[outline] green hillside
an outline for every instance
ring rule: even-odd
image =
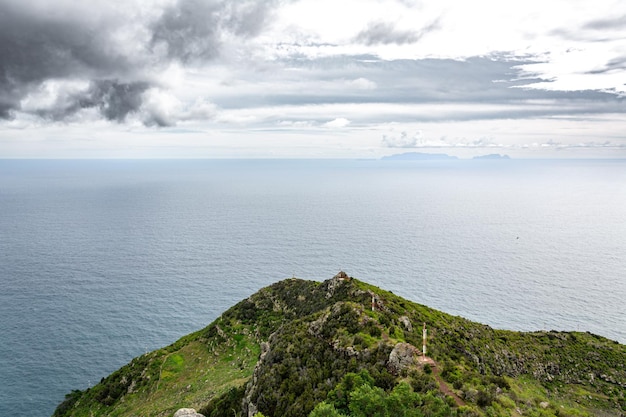
[[[179,408],[193,408],[207,416],[321,416],[626,416],[626,346],[599,336],[578,332],[518,332],[499,330],[417,304],[355,279],[339,275],[323,283],[290,278],[269,286],[237,304],[204,329],[186,336],[169,346],[138,357],[91,388],[70,393],[54,413],[54,417],[77,416],[172,416]],[[422,356],[422,326],[428,328],[427,357]]]

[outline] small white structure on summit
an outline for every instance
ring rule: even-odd
[[[427,335],[426,323],[424,321],[423,328],[423,347],[422,352],[424,357],[426,357],[427,351],[426,347]]]

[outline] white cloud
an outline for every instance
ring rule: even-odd
[[[382,142],[384,146],[391,148],[413,148],[417,147],[423,141],[422,135],[422,131],[417,131],[414,135],[409,135],[405,130],[398,135],[392,134],[386,135],[388,134],[383,135]]]
[[[55,109],[69,107],[72,101],[71,97],[82,94],[89,89],[89,83],[83,80],[60,80],[52,79],[44,82],[36,89],[27,94],[20,102],[20,107],[24,112],[33,113],[43,112],[53,114]]]
[[[336,118],[324,124],[325,127],[334,128],[342,128],[347,126],[350,124],[350,120],[349,120],[345,118]]]
[[[617,51],[610,45],[604,45],[600,43],[587,45],[582,49],[570,49],[562,51],[553,51],[546,61],[538,63],[519,65],[523,77],[540,79],[544,81],[525,84],[523,88],[557,91],[573,91],[590,90],[611,92],[620,95],[626,94],[626,81],[624,72],[626,68],[626,44],[622,51]],[[619,63],[621,59],[621,63],[612,68],[611,62]]]
[[[373,90],[377,88],[377,84],[374,82],[366,78],[361,77],[356,79],[352,80],[348,83],[349,86],[360,90]]]
[[[297,120],[293,121],[289,120],[282,120],[277,123],[278,126],[296,129],[301,129],[310,128],[314,127],[314,125],[311,121],[301,120]]]
[[[303,0],[290,5],[280,14],[273,37],[281,40],[280,56],[303,55],[313,58],[351,54],[371,54],[387,60],[402,59],[420,59],[432,57],[463,59],[505,52],[514,57],[536,58],[541,63],[524,69],[542,79],[554,81],[550,84],[534,84],[532,88],[569,91],[590,89],[622,92],[625,88],[619,77],[624,73],[624,67],[614,76],[589,72],[580,77],[581,70],[604,65],[618,58],[626,57],[626,25],[603,25],[601,33],[593,22],[604,21],[613,16],[626,16],[626,3],[609,1],[571,3],[567,0],[514,2],[479,0],[472,2],[460,2],[453,0],[423,3],[420,7],[391,1],[384,2],[363,0],[359,3]],[[290,26],[296,26],[307,33],[308,43],[297,39],[289,40]],[[431,27],[427,37],[419,36],[420,31]],[[359,35],[368,40],[365,44],[358,42]]]
[[[144,102],[141,110],[142,114],[141,119],[149,126],[153,125],[162,126],[171,126],[176,124],[177,117],[181,112],[182,103],[178,98],[165,91],[157,89],[149,89],[144,95]]]
[[[271,139],[257,137],[258,132],[275,131],[283,153],[306,152],[337,154],[341,152],[378,152],[390,148],[454,147],[460,149],[504,147],[550,151],[565,147],[592,148],[608,153],[621,153],[626,142],[622,96],[626,95],[626,3],[608,0],[572,3],[568,0],[509,2],[492,0],[423,2],[403,0],[303,0],[292,2],[252,0],[231,8],[222,0],[95,1],[87,5],[70,0],[56,2],[7,0],[0,7],[0,33],[16,45],[31,45],[21,51],[27,61],[10,61],[20,54],[0,55],[0,69],[15,75],[22,83],[0,86],[0,158],[21,147],[15,131],[33,129],[32,134],[57,137],[62,126],[68,138],[90,136],[105,141],[122,134],[128,143],[133,135],[150,135],[156,144],[172,144],[156,137],[185,136],[181,128],[203,132],[212,139],[203,145],[225,146],[235,136],[241,153],[246,145],[261,147]],[[42,32],[67,57],[61,60],[31,37]],[[1,20],[3,16],[19,16],[23,28]],[[185,34],[193,35],[180,51],[175,48]],[[341,129],[341,135],[329,136],[332,129]],[[32,141],[24,148],[38,152]],[[221,16],[203,16],[211,10]]]

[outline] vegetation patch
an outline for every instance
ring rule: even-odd
[[[602,337],[583,332],[517,332],[498,330],[403,299],[389,292],[348,277],[340,277],[320,283],[295,279],[282,281],[265,288],[237,304],[204,329],[186,336],[169,346],[136,358],[90,389],[71,392],[55,412],[54,416],[171,416],[179,408],[195,408],[208,417],[262,415],[267,417],[318,416],[619,416],[626,414],[626,347]],[[428,361],[421,361],[422,327],[425,323],[428,330]],[[391,365],[391,354],[401,352],[405,352]],[[403,349],[394,349],[401,342]]]

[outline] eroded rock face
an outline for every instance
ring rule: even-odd
[[[390,372],[396,375],[400,373],[402,370],[406,369],[415,364],[418,353],[417,349],[413,346],[407,343],[397,343],[388,357],[387,367]]]
[[[243,402],[244,415],[251,417],[255,415],[258,411],[258,407],[252,400],[254,392],[259,389],[258,382],[262,366],[263,366],[265,359],[271,348],[270,342],[262,342],[261,345],[261,352],[259,360],[254,369],[252,377],[247,386]],[[271,341],[272,338],[275,334],[269,336]]]
[[[205,417],[205,416],[199,413],[197,413],[195,409],[189,408],[182,408],[177,411],[176,412],[173,417]]]
[[[341,285],[344,284],[342,283],[348,279],[344,278],[341,274],[341,273],[329,280],[324,283],[327,284],[327,289],[326,296],[325,294],[326,299],[330,299],[334,294],[336,289]]]

